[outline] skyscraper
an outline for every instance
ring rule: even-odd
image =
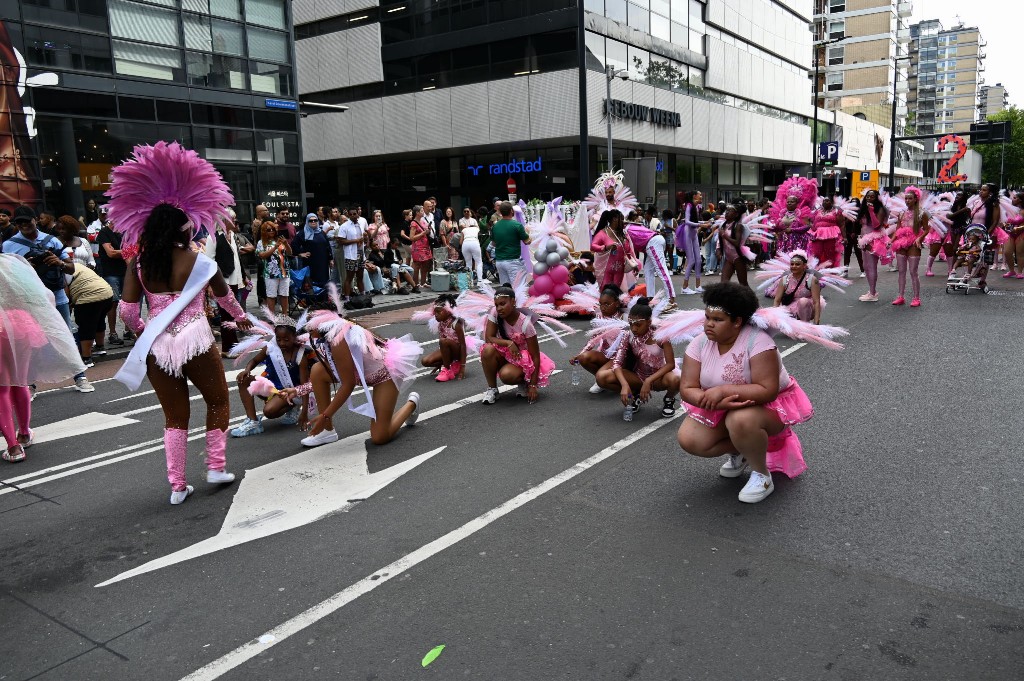
[[[945,31],[940,20],[933,19],[920,22],[912,26],[910,90],[909,103],[916,115],[912,122],[918,134],[965,132],[978,118],[980,88],[984,83],[985,42],[976,27],[965,27],[962,23]]]
[[[1005,87],[1000,82],[992,86],[982,86],[979,98],[979,120],[984,120],[993,115],[1008,108],[1009,104],[1008,93]]]

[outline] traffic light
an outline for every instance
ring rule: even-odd
[[[1012,139],[1012,123],[1009,121],[987,121],[985,122],[971,124],[970,129],[971,142],[974,144],[988,144],[1008,142]]]

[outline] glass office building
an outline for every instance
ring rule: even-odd
[[[176,140],[200,153],[220,170],[234,193],[241,219],[250,216],[256,203],[267,201],[301,210],[302,180],[290,2],[281,0],[0,0],[6,44],[0,44],[5,70],[6,108],[0,108],[22,167],[1,174],[12,188],[17,184],[24,191],[16,197],[6,191],[7,203],[35,203],[57,214],[83,215],[89,198],[101,201],[111,168],[125,159],[134,145]]]

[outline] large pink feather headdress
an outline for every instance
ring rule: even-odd
[[[797,211],[803,214],[807,214],[813,209],[818,196],[818,189],[816,183],[811,178],[791,177],[784,181],[777,191],[776,198],[769,210],[769,221],[774,224],[779,221],[785,212],[788,198],[792,196],[798,199]]]
[[[116,231],[124,235],[123,244],[129,246],[137,244],[147,219],[157,205],[166,204],[182,210],[195,228],[205,227],[212,233],[220,221],[230,219],[229,208],[234,202],[231,192],[218,171],[194,151],[183,147],[177,142],[168,143],[161,141],[152,146],[139,144],[134,149],[131,157],[111,171],[112,184],[106,195],[109,199],[108,215]]]

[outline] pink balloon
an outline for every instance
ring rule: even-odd
[[[542,275],[535,276],[533,284],[531,288],[531,293],[538,296],[551,293],[554,287],[554,283],[547,273]]]
[[[550,268],[547,274],[556,284],[563,285],[568,283],[570,274],[567,268],[563,264],[556,267],[551,269]]]
[[[565,297],[571,290],[568,284],[562,283],[556,285],[552,293],[555,300],[559,300]]]

